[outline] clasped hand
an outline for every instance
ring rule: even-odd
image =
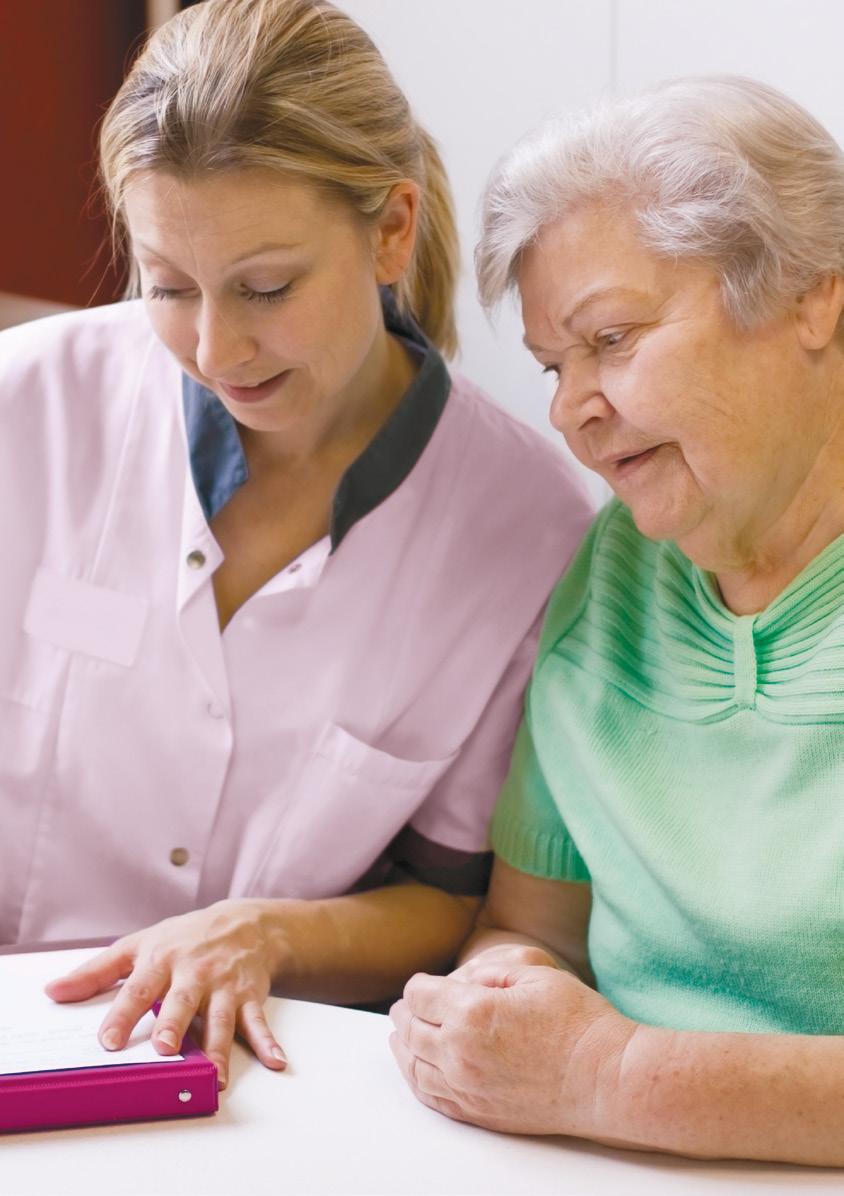
[[[498,946],[481,953],[447,977],[415,975],[390,1013],[395,1027],[390,1044],[407,1082],[421,1102],[453,1118],[497,1131],[599,1137],[612,1133],[604,1121],[606,1092],[615,1090],[625,1046],[636,1028],[603,998],[570,973],[560,970],[552,957],[537,947]]]
[[[161,1003],[152,1037],[154,1048],[163,1055],[178,1053],[183,1038],[195,1016],[203,1020],[201,1047],[217,1067],[221,1089],[227,1083],[230,1052],[237,1031],[265,1066],[279,1070],[286,1065],[285,1057],[267,1022],[263,1008],[272,983],[268,947],[255,902],[230,900],[217,903],[205,909],[170,918],[144,930],[126,936],[66,976],[52,981],[46,988],[47,995],[57,1002],[82,1001],[123,982],[99,1030],[100,1041],[109,1051],[125,1047],[137,1022],[157,1001]]]

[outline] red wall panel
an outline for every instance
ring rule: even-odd
[[[111,269],[107,226],[100,203],[95,198],[96,125],[122,79],[124,69],[143,31],[144,0],[0,0],[0,289],[75,304],[105,302],[116,296],[122,282]]]

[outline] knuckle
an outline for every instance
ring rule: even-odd
[[[186,1010],[195,1010],[199,1002],[199,997],[197,991],[183,987],[173,987],[168,994],[168,1001],[173,1004],[181,1007]]]
[[[192,974],[194,979],[200,986],[204,988],[208,987],[213,975],[213,970],[208,964],[200,961],[194,961],[192,965]]]
[[[144,978],[140,978],[132,977],[125,982],[123,990],[129,998],[137,1002],[147,1004],[152,1004],[157,995],[157,990],[149,981]]]
[[[408,1062],[407,1075],[409,1080],[413,1087],[421,1089],[419,1074],[420,1060],[413,1054]]]
[[[473,992],[467,1000],[462,1011],[462,1015],[458,1020],[458,1028],[463,1032],[473,1037],[486,1030],[493,1016],[495,1007],[494,990],[482,989],[478,992]]]
[[[169,950],[159,943],[148,948],[143,954],[145,969],[152,975],[159,977],[166,975],[169,969]]]
[[[457,1091],[465,1092],[473,1087],[477,1079],[478,1071],[477,1067],[463,1054],[455,1054],[448,1060],[447,1073],[450,1085]]]
[[[234,1030],[236,1018],[233,1010],[226,1007],[216,1007],[209,1010],[205,1018],[209,1024],[217,1028],[228,1029]]]

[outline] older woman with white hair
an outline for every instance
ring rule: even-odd
[[[844,821],[840,767],[844,696],[844,157],[832,137],[805,111],[772,89],[738,77],[679,80],[542,131],[512,152],[489,185],[478,261],[482,297],[489,306],[512,286],[520,291],[527,347],[557,382],[550,417],[580,460],[601,475],[615,492],[552,599],[510,772],[494,819],[496,866],[480,925],[451,977],[416,976],[394,1009],[396,1056],[419,1099],[450,1116],[502,1131],[575,1135],[615,1145],[688,1154],[844,1166]]]

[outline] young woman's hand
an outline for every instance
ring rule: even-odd
[[[199,1016],[203,1024],[201,1047],[217,1067],[221,1089],[227,1082],[230,1055],[235,1032],[241,1036],[265,1066],[281,1071],[287,1061],[267,1022],[263,1008],[273,980],[273,963],[263,916],[264,902],[247,900],[224,900],[207,908],[171,918],[120,939],[96,957],[46,987],[47,995],[57,1002],[82,1001],[123,982],[99,1030],[100,1041],[109,1051],[124,1048],[137,1022],[159,1001],[160,1007],[152,1037],[154,1048],[163,1055],[178,1053],[183,1038],[194,1017]]]

